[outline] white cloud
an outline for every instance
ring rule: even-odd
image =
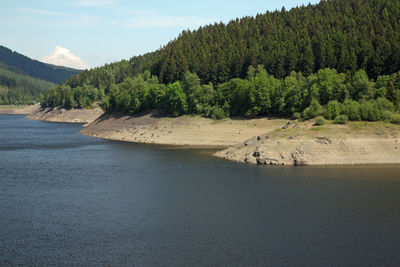
[[[78,3],[79,6],[97,7],[101,6],[105,6],[113,4],[116,0],[80,0]]]
[[[69,49],[60,46],[56,46],[54,50],[51,55],[47,56],[45,56],[40,60],[43,62],[60,66],[62,66],[79,69],[88,69],[89,67],[87,63],[83,62],[80,58],[80,57],[73,55]]]

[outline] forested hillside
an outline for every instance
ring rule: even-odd
[[[50,88],[56,86],[56,84],[46,81],[34,78],[21,73],[14,69],[0,62],[0,104],[29,104],[33,103],[37,100],[39,100],[40,95]]]
[[[400,121],[398,114],[400,97],[400,0],[327,0],[315,5],[267,13],[235,20],[227,24],[218,24],[202,27],[193,32],[185,31],[177,38],[156,52],[78,74],[59,87],[48,92],[42,102],[43,106],[85,107],[96,101],[101,102],[105,111],[120,111],[132,113],[151,108],[161,108],[175,116],[186,114],[199,114],[216,118],[240,115],[252,116],[263,115],[291,116],[309,118],[321,115],[331,119],[339,117],[355,120],[377,120]]]
[[[31,59],[25,56],[0,45],[0,62],[28,76],[58,84],[65,81],[72,76],[80,72],[80,70],[73,69],[59,66],[52,65],[40,62],[36,60]]]
[[[168,83],[181,79],[186,71],[196,72],[203,82],[218,84],[237,77],[245,78],[249,66],[256,66],[261,63],[269,73],[278,78],[284,78],[294,71],[308,75],[324,68],[333,68],[342,74],[349,71],[353,73],[359,69],[365,69],[370,78],[375,78],[379,75],[386,74],[392,74],[400,69],[400,0],[329,0],[321,1],[319,5],[295,8],[289,11],[284,10],[235,20],[225,25],[221,23],[204,27],[192,32],[188,31],[183,32],[177,39],[172,41],[161,50],[152,67],[152,73],[160,78],[161,82]]]

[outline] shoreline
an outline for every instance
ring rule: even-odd
[[[215,151],[212,155],[219,158],[248,164],[298,166],[355,166],[396,165],[400,164],[400,126],[381,122],[351,122],[347,125],[338,125],[330,123],[323,126],[313,126],[314,122],[310,121],[303,122],[272,118],[233,118],[221,120],[214,120],[197,116],[168,117],[160,111],[155,110],[134,115],[118,114],[104,114],[100,109],[82,110],[47,109],[37,111],[26,118],[54,122],[86,123],[80,133],[87,136],[115,141],[165,146],[169,149],[210,149]]]
[[[99,107],[97,107],[90,109],[72,109],[68,110],[63,108],[39,108],[30,114],[25,118],[33,120],[38,120],[50,122],[71,123],[87,124],[95,120],[104,113]]]
[[[40,105],[38,104],[34,104],[36,105],[0,105],[0,114],[3,115],[29,115],[35,112],[40,109]]]
[[[266,118],[248,119],[247,120],[238,118],[219,120],[214,120],[197,116],[184,116],[176,118],[168,117],[158,111],[154,110],[150,112],[145,112],[135,115],[113,114],[106,114],[100,117],[82,129],[81,134],[89,136],[102,138],[112,140],[149,144],[172,145],[187,147],[196,147],[225,148],[236,144],[252,137],[285,125],[288,120]]]
[[[383,165],[400,164],[400,126],[381,122],[351,122],[347,125],[341,125],[329,124],[322,126],[314,126],[312,122],[294,122],[289,126],[249,140],[244,143],[235,145],[224,150],[217,152],[215,156],[229,160],[251,164],[268,165],[311,166],[341,166],[372,165]]]

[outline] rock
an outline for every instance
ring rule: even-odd
[[[286,125],[281,128],[284,129],[288,129],[291,124],[291,123],[289,120]]]
[[[245,141],[244,145],[247,146],[253,145],[256,141],[255,138],[251,138],[253,139],[250,139],[246,141]]]
[[[257,139],[259,142],[261,140],[261,136],[258,136]]]
[[[302,154],[303,156],[304,152],[301,148],[302,147],[298,147],[296,152],[292,153],[291,156],[293,160],[293,165],[296,166],[307,166],[309,165],[306,160],[302,159]]]
[[[303,160],[294,159],[294,166],[308,166],[307,162]]]
[[[262,165],[266,165],[266,159],[262,158],[257,157],[259,158],[256,159],[257,163],[257,164]]]
[[[331,144],[332,144],[332,140],[330,138],[326,137],[317,137],[315,141],[318,143],[326,145]]]
[[[267,158],[267,163],[269,163],[269,165],[278,165],[279,164],[278,160],[274,159],[271,159]]]
[[[263,158],[259,157],[256,159],[257,163],[257,164],[262,165],[277,165],[279,164],[278,160],[269,158]]]

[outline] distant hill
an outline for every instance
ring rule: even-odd
[[[0,63],[4,63],[6,65],[14,71],[29,76],[43,80],[58,84],[77,74],[82,71],[78,70],[44,63],[31,59],[25,56],[0,45]]]
[[[29,104],[33,103],[39,99],[40,95],[49,89],[56,86],[56,84],[51,82],[31,77],[19,71],[13,67],[0,62],[0,104]]]
[[[29,104],[39,100],[41,94],[71,77],[81,72],[80,70],[47,64],[29,58],[23,55],[9,49],[3,46],[0,46],[0,104]]]

